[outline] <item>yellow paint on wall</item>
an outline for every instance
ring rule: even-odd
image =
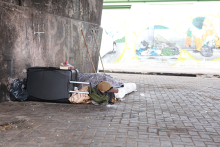
[[[109,14],[105,13],[102,14],[104,14],[114,18],[120,25],[122,28],[125,34],[125,45],[123,50],[119,58],[117,59],[115,59],[117,60],[112,63],[115,64],[119,62],[123,57],[128,46],[127,39],[127,37],[126,32],[124,28],[126,26],[124,26],[126,23],[125,21],[124,25],[121,24],[120,21],[113,16]]]
[[[128,46],[126,39],[125,38],[125,45],[123,50],[119,58],[115,61],[112,63],[114,64],[118,63],[123,57]],[[124,37],[126,38],[126,36]]]
[[[184,61],[188,59],[184,58],[180,58],[179,62],[180,61]]]
[[[135,33],[134,31],[132,32],[135,36],[136,38],[137,36],[136,31]]]
[[[182,61],[187,61],[187,59],[188,58],[188,60],[193,59],[191,60],[197,61],[201,61],[196,59],[187,51],[182,49],[181,48],[180,54],[178,58],[175,63],[174,63],[169,66],[174,66],[177,62]],[[187,58],[184,58],[183,56],[186,56]]]
[[[184,62],[190,61],[191,62],[198,61],[202,61],[196,59],[186,50],[181,49],[180,54],[178,58],[174,63],[169,66],[173,66],[179,62],[179,61]],[[118,21],[125,33],[125,45],[123,50],[119,58],[115,61],[112,63],[114,64],[118,63],[123,57],[125,54],[126,50],[130,50],[127,40],[127,37],[125,29],[126,25],[126,20],[123,24],[123,25],[113,16],[111,17],[115,18]],[[176,31],[178,27],[184,24],[185,23],[192,23],[193,18],[196,18],[193,15],[189,18],[187,15],[187,19],[184,20],[187,20],[177,25],[170,25],[170,26],[170,28],[168,25],[161,24],[162,26],[166,26],[170,29]],[[147,28],[145,28],[139,33],[138,33],[134,31],[131,33],[136,37],[134,45],[134,57],[132,59],[136,60],[136,62],[140,62],[137,57],[136,52],[136,45],[138,38],[138,36]],[[210,14],[202,15],[200,16],[211,16],[215,17],[220,18],[219,13],[217,13],[217,16],[211,15]],[[163,18],[160,19],[158,19],[158,21],[161,20],[163,24],[165,20],[166,23],[167,21],[167,20]],[[218,59],[213,60],[210,62],[218,62],[220,61],[220,56]],[[151,22],[154,23],[155,26],[156,24],[155,22]],[[106,14],[110,16],[112,15]],[[209,62],[211,61],[208,61],[205,62]],[[175,27],[171,27],[172,26],[174,26]],[[157,25],[159,25],[158,23]]]
[[[211,61],[213,62],[220,61],[220,57],[214,60]]]

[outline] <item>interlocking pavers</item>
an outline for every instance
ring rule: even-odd
[[[111,106],[95,106],[91,104],[69,104],[38,102],[8,102],[0,103],[0,146],[5,147],[25,147],[40,146],[44,147],[48,146],[57,147],[109,147],[155,147],[159,146],[164,147],[191,147],[195,146],[204,147],[215,147],[220,146],[220,79],[216,78],[209,79],[205,78],[180,77],[168,76],[157,76],[130,74],[110,74],[117,79],[120,79],[124,82],[133,82],[137,84],[137,91],[125,96],[124,101],[117,102]]]

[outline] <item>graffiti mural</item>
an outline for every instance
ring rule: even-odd
[[[193,18],[191,22],[187,22],[181,25],[175,30],[169,29],[168,27],[160,25],[155,25],[148,27],[141,32],[136,41],[135,50],[136,58],[144,65],[150,64],[165,65],[175,65],[176,62],[179,61],[191,62],[190,58],[194,61],[210,61],[218,59],[220,56],[220,19],[216,17],[210,16],[201,16]],[[188,57],[186,58],[181,57],[183,53],[187,53]],[[187,63],[185,64],[188,66],[191,64]]]
[[[219,35],[220,32],[219,27],[220,19],[213,17],[201,16],[203,17],[197,17],[193,19],[191,26],[190,25],[186,33],[187,34],[186,43],[186,47],[191,47],[191,43],[194,42],[193,51],[195,53],[200,53],[201,56],[205,57],[209,57],[216,56],[217,53],[218,55],[218,50],[220,46]]]
[[[102,40],[100,54],[104,63],[112,63],[116,61],[121,55],[124,49],[125,45],[125,34],[123,29],[119,21],[110,15],[104,14],[103,13],[101,25],[103,28]]]
[[[219,42],[220,34],[220,20],[218,17],[214,17],[214,16],[209,15],[207,16],[201,16],[193,18],[191,22],[183,24],[177,28],[176,32],[184,32],[184,38],[180,36],[179,40],[183,40],[180,44],[182,51],[177,61],[191,61],[189,60],[198,61],[216,61],[220,56],[220,40]]]
[[[166,26],[158,25],[155,25],[148,27],[141,32],[137,39],[135,51],[137,59],[139,59],[142,64],[156,64],[160,63],[163,64],[165,63],[169,65],[177,60],[180,53],[180,49],[178,45],[173,39],[174,37],[175,39],[175,32],[167,27]]]
[[[105,65],[115,64],[111,67],[123,65],[123,68],[132,68],[141,66],[168,67],[197,67],[220,68],[220,17],[220,13],[218,9],[214,9],[214,3],[196,3],[181,3],[183,4],[175,3],[167,3],[166,5],[160,4],[132,4],[131,9],[119,12],[118,10],[103,10],[102,21],[103,33],[101,53],[105,51],[103,58]],[[107,42],[103,40],[109,40],[109,46]],[[216,3],[217,7],[220,3]],[[105,35],[108,39],[104,39]],[[116,50],[114,49],[114,45],[116,46]],[[209,5],[213,7],[206,7]],[[191,11],[184,11],[187,9]],[[207,9],[200,9],[205,8]]]

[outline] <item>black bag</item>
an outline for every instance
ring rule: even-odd
[[[72,93],[76,93],[78,92],[73,89],[79,85],[76,83],[82,83],[84,82],[77,82],[78,78],[78,73],[79,73],[77,69],[69,70],[63,70],[58,68],[52,67],[34,67],[32,68],[28,68],[27,73],[27,89],[29,96],[28,100],[35,101],[44,101],[59,102],[70,103],[69,100],[68,100]],[[90,84],[85,82],[83,83],[86,84]]]
[[[23,79],[23,81],[19,80],[21,79],[16,79],[16,81],[15,79],[11,85],[10,90],[9,88],[10,96],[10,97],[12,101],[17,101],[22,102],[20,101],[25,101],[28,97],[29,96],[27,91],[26,90],[26,79]]]

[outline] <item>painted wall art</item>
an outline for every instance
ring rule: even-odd
[[[103,60],[105,64],[121,64],[131,66],[131,63],[136,63],[135,65],[145,66],[172,67],[207,67],[220,68],[220,17],[217,9],[207,7],[207,3],[201,3],[178,5],[175,2],[175,5],[155,5],[151,6],[150,4],[141,6],[140,4],[133,8],[133,4],[131,9],[125,13],[120,14],[113,11],[106,11],[102,17],[102,26],[104,30],[103,33],[101,53],[106,50]],[[106,42],[107,39],[110,45]]]

